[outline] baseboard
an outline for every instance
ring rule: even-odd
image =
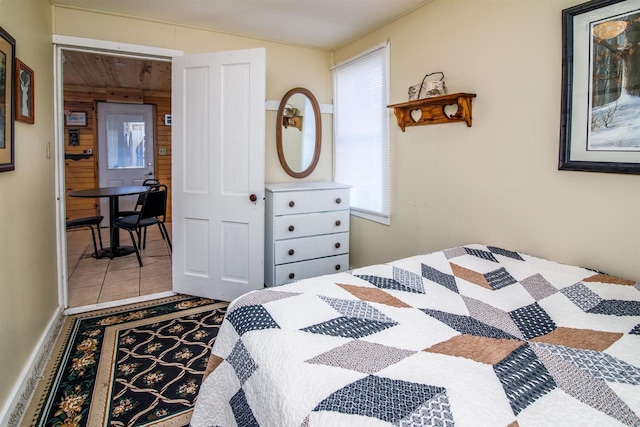
[[[56,310],[48,324],[37,345],[13,388],[5,405],[0,413],[0,426],[18,426],[24,414],[35,389],[43,374],[43,372],[64,321],[64,316],[63,309],[60,305]]]
[[[144,302],[176,295],[177,292],[169,291],[162,292],[151,294],[128,298],[126,299],[103,303],[99,303],[83,306],[81,307],[69,308],[64,311],[64,315],[73,315],[107,308],[111,308],[135,303]]]

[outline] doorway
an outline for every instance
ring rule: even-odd
[[[119,172],[134,168],[136,176],[122,179],[124,185],[141,184],[150,170],[164,184],[171,186],[171,127],[163,118],[171,113],[170,73],[172,57],[183,53],[179,51],[151,48],[54,35],[56,76],[56,158],[56,191],[59,201],[59,296],[64,307],[83,306],[66,312],[86,311],[100,307],[120,305],[124,302],[135,302],[172,294],[170,255],[165,249],[161,236],[151,229],[148,237],[146,252],[149,262],[144,262],[144,268],[138,268],[135,255],[112,260],[92,258],[93,247],[90,230],[67,232],[63,220],[109,212],[107,208],[99,208],[100,199],[73,200],[65,195],[69,190],[113,185],[118,178],[110,177],[105,185],[104,173],[99,170],[102,164]],[[134,110],[141,106],[145,111],[134,111],[133,120],[121,121],[119,130],[111,130],[126,139],[119,139],[114,145],[117,161],[109,162],[109,153],[99,153],[102,145],[98,143],[99,124],[106,119],[98,117],[99,104],[115,105],[122,104],[111,98],[114,93],[121,97],[141,96],[145,105],[129,104],[124,110]],[[68,126],[66,116],[73,112],[82,112],[87,121],[80,126]],[[110,239],[108,228],[102,228],[103,243],[108,246]],[[127,157],[132,162],[124,167],[119,160]],[[162,273],[164,278],[150,279],[155,273]],[[135,149],[126,153],[124,148],[137,144]],[[143,132],[144,136],[145,146],[138,146]],[[121,235],[121,240],[130,239],[126,233]],[[147,116],[142,122],[136,114]],[[117,290],[114,281],[118,281],[121,289]],[[169,204],[168,211],[170,221],[171,208]],[[76,298],[73,304],[69,295]],[[131,84],[136,79],[142,83]],[[128,208],[121,202],[121,209]]]
[[[266,50],[262,48],[182,56],[182,52],[173,53],[173,68],[179,76],[171,87],[176,97],[165,114],[157,109],[156,130],[161,129],[160,117],[165,116],[164,126],[175,125],[172,141],[165,150],[174,150],[176,166],[167,178],[176,190],[171,199],[176,201],[176,237],[173,241],[175,262],[172,266],[172,284],[175,291],[217,299],[228,298],[263,287],[264,191],[264,171]],[[95,54],[126,55],[121,52],[164,52],[168,50],[54,35],[56,77],[56,152],[60,159],[65,155],[65,127],[61,128],[60,113],[66,111],[66,98],[61,80],[63,56],[69,42],[77,50],[89,51],[78,46],[102,46],[101,52]],[[56,169],[58,208],[58,240],[61,255],[67,250],[65,228],[62,220],[67,212],[64,164],[58,162]],[[59,256],[60,299],[65,307],[69,306],[66,257]],[[156,131],[156,179],[163,181],[157,171],[163,162],[159,138],[161,131]],[[152,299],[162,295],[154,294],[111,303],[107,306]],[[208,199],[206,204],[184,200],[188,195]],[[93,304],[79,309],[85,311],[106,306]],[[223,207],[211,203],[225,196]],[[106,88],[106,102],[110,93],[124,92]],[[144,67],[142,75],[154,67]],[[128,97],[133,95],[127,91],[121,95]],[[216,113],[209,119],[207,112]],[[204,229],[209,232],[205,235],[199,232]]]

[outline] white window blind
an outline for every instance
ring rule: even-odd
[[[389,46],[385,44],[336,66],[333,71],[334,85],[334,181],[351,185],[351,213],[389,225],[389,161],[388,114]]]

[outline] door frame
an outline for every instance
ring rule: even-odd
[[[56,208],[56,230],[58,277],[58,303],[65,310],[65,314],[71,314],[100,308],[120,305],[121,302],[102,303],[71,310],[68,307],[68,281],[67,258],[66,229],[66,206],[64,142],[64,125],[62,121],[64,116],[63,67],[62,55],[64,50],[73,50],[91,53],[96,53],[127,57],[143,58],[171,62],[173,56],[182,56],[184,51],[163,48],[68,36],[52,35],[54,59],[54,130],[55,186]],[[156,298],[156,296],[137,297],[136,301],[142,301]]]

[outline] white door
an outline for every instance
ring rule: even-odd
[[[141,185],[145,179],[154,178],[154,147],[153,120],[153,106],[149,105],[106,103],[100,102],[98,106],[98,147],[99,181],[100,187],[107,187]],[[133,210],[137,196],[127,196],[119,199],[119,210]],[[100,205],[101,215],[106,216],[103,225],[108,225],[109,214],[108,198],[100,198]]]
[[[264,283],[264,174],[266,54],[264,48],[208,54],[174,57],[172,71],[172,165],[173,289],[177,292],[229,301],[249,291],[262,288]]]

